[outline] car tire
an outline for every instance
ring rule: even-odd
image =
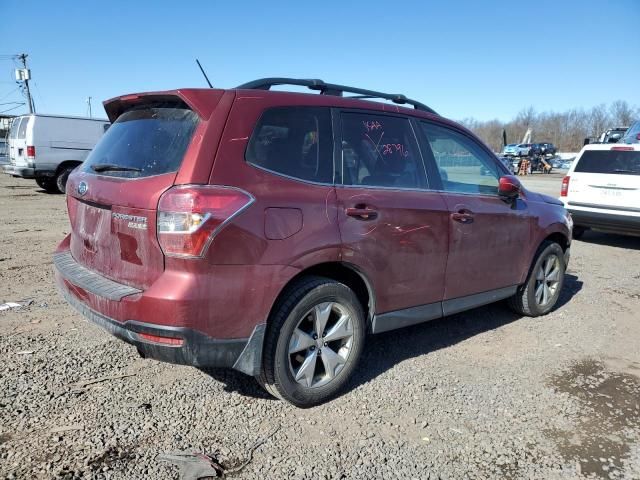
[[[354,292],[344,284],[324,277],[311,276],[304,277],[286,289],[270,317],[264,342],[262,371],[258,381],[269,393],[298,407],[305,408],[320,404],[330,399],[344,387],[356,367],[364,346],[366,327],[364,311],[360,302]]]
[[[77,166],[69,166],[67,167],[63,167],[57,174],[55,178],[55,182],[58,190],[61,193],[66,193],[66,185],[68,178],[71,173]]]
[[[36,177],[35,180],[38,186],[44,190],[48,193],[58,193],[58,188],[55,179],[51,177]]]
[[[584,227],[578,227],[574,226],[573,229],[572,234],[572,238],[574,239],[578,239],[582,238],[587,229]]]
[[[564,252],[560,245],[554,242],[546,241],[539,248],[525,283],[519,287],[515,295],[509,299],[509,305],[516,313],[531,317],[535,317],[547,314],[553,309],[560,295],[564,282],[566,268]]]

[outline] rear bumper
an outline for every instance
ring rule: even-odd
[[[91,322],[100,326],[116,337],[136,347],[141,356],[171,363],[201,367],[232,368],[252,376],[260,374],[262,347],[266,324],[263,322],[256,324],[248,337],[236,338],[216,338],[190,326],[185,325],[177,326],[146,322],[134,315],[129,319],[117,319],[105,313],[109,305],[116,304],[124,311],[135,312],[129,307],[140,301],[146,292],[133,293],[126,290],[136,290],[129,287],[112,281],[77,264],[74,272],[73,259],[63,251],[54,255],[54,270],[57,287],[67,302]],[[161,338],[156,341],[148,335]],[[171,319],[171,312],[167,312],[168,318]]]
[[[2,168],[4,173],[11,175],[29,179],[35,178],[35,172],[34,168],[25,167],[10,165],[3,165]]]
[[[264,324],[258,325],[250,338],[238,339],[214,339],[192,329],[181,327],[168,327],[134,321],[128,321],[121,323],[89,308],[58,283],[59,290],[67,302],[91,322],[103,328],[116,337],[136,347],[141,356],[145,358],[150,358],[170,363],[202,367],[234,368],[250,375],[257,375],[259,371],[255,371],[254,360],[260,360],[257,350],[258,345],[261,349],[264,332]],[[140,334],[154,335],[159,337],[175,339],[182,342],[180,346],[171,346],[145,340]]]
[[[640,216],[633,216],[621,214],[616,214],[605,212],[597,212],[567,208],[567,210],[571,213],[575,227],[585,227],[615,233],[640,235]]]

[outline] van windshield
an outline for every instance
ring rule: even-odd
[[[640,142],[640,121],[637,121],[628,129],[619,143],[628,143],[628,144]]]
[[[609,174],[623,174],[640,175],[640,151],[610,150],[586,150],[583,154],[575,168],[575,172]]]
[[[83,164],[82,169],[87,172],[130,178],[136,178],[162,174],[177,171],[181,164],[198,122],[197,114],[186,108],[163,105],[138,107],[125,112],[109,128]]]

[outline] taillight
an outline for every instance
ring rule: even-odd
[[[218,186],[185,185],[172,187],[161,196],[158,207],[157,226],[157,232],[159,243],[165,255],[182,257],[195,258],[204,256],[207,248],[213,239],[232,218],[236,216],[249,206],[255,199],[245,191],[232,187]]]
[[[632,151],[635,149],[632,147],[616,146],[618,147],[612,147],[611,150],[618,151]]]
[[[35,146],[27,146],[27,157],[32,159],[35,158]]]
[[[565,176],[562,180],[561,190],[561,194],[559,194],[563,197],[566,197],[568,193],[569,184],[570,178],[569,176]]]

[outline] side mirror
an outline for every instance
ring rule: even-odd
[[[498,195],[507,200],[512,200],[516,199],[519,195],[522,189],[521,183],[517,177],[511,175],[507,175],[499,178]]]
[[[590,144],[590,140],[589,138],[585,138],[583,144],[583,145],[587,145]]]

